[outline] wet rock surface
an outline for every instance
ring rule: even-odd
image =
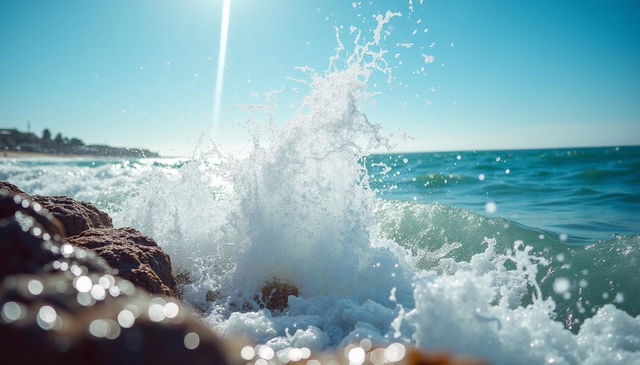
[[[35,195],[31,198],[40,204],[62,223],[68,236],[73,236],[81,233],[86,230],[93,228],[108,228],[112,227],[112,220],[106,213],[99,210],[91,203],[79,201],[63,196],[49,196]]]
[[[38,204],[21,195],[8,195],[0,191],[0,279],[10,275],[25,273],[37,273],[58,271],[62,269],[69,270],[102,273],[113,271],[104,261],[94,254],[82,249],[74,249],[71,245],[63,243],[64,235],[62,226],[58,221]]]
[[[11,183],[5,182],[0,182],[0,190],[14,194],[20,194],[39,204],[44,208],[52,215],[59,220],[63,227],[67,236],[71,236],[76,235],[90,228],[108,228],[112,227],[112,221],[108,214],[98,209],[92,204],[88,202],[78,201],[65,196],[55,196],[29,195]]]
[[[132,228],[122,228],[90,229],[68,239],[68,242],[75,246],[91,250],[108,262],[110,266],[118,270],[118,275],[145,289],[150,293],[176,297],[177,295],[176,283],[173,276],[170,257],[157,245],[155,241]]]
[[[261,298],[258,299],[262,307],[266,307],[272,311],[280,311],[288,307],[288,300],[289,296],[298,296],[299,292],[298,288],[284,281],[274,278],[264,285],[261,290]]]
[[[3,345],[0,351],[0,364],[23,364],[42,363],[55,364],[78,363],[117,364],[167,363],[226,364],[225,348],[220,339],[205,325],[193,316],[190,310],[174,299],[152,296],[141,288],[137,288],[128,280],[115,276],[116,271],[96,254],[65,242],[63,229],[58,221],[38,204],[24,196],[8,194],[5,188],[0,194],[0,341]],[[140,246],[158,247],[126,228],[116,237],[126,237]]]
[[[0,287],[0,340],[3,344],[12,343],[0,352],[0,362],[4,364],[62,363],[95,363],[99,364],[144,363],[168,363],[223,364],[227,363],[224,346],[219,338],[207,327],[192,315],[189,310],[175,300],[151,296],[125,280],[109,275],[85,274],[78,276],[68,272],[51,275],[20,275],[7,277]]]
[[[2,181],[0,181],[0,191],[4,191],[6,193],[27,195],[26,193],[21,190],[16,186],[8,182]]]

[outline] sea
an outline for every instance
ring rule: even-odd
[[[111,215],[116,226],[132,226],[153,237],[172,257],[175,272],[188,272],[194,282],[185,288],[185,301],[206,313],[206,320],[222,334],[248,338],[280,351],[296,347],[319,351],[369,339],[375,344],[408,343],[427,349],[445,349],[484,357],[495,363],[638,363],[640,356],[640,187],[640,146],[617,146],[592,148],[370,154],[357,160],[355,181],[332,187],[336,180],[314,180],[325,173],[320,170],[310,176],[288,175],[286,166],[265,162],[273,171],[253,170],[248,175],[262,174],[259,185],[231,177],[228,163],[171,158],[159,159],[51,158],[1,160],[0,179],[13,183],[31,194],[64,195],[91,202]],[[239,311],[239,303],[250,302],[261,282],[274,278],[299,286],[302,296],[290,299],[289,309],[275,314],[255,304]],[[206,294],[210,291],[225,292],[225,299],[207,303]],[[236,183],[241,185],[246,196],[237,198]]]
[[[361,110],[376,94],[366,91],[372,76],[389,73],[384,44],[386,24],[401,14],[389,12],[374,17],[378,25],[366,39],[352,29],[353,47],[346,56],[341,42],[326,72],[311,72],[300,110],[289,120],[276,123],[250,119],[250,146],[241,154],[225,153],[215,142],[194,146],[193,158],[181,159],[40,158],[0,160],[0,178],[31,194],[64,195],[91,202],[110,214],[116,227],[130,226],[153,238],[171,257],[174,273],[189,278],[183,289],[183,300],[202,314],[203,320],[222,336],[249,339],[263,345],[269,361],[285,363],[302,353],[340,349],[346,346],[384,346],[396,343],[428,350],[443,350],[480,357],[494,364],[640,364],[640,146],[530,150],[409,153],[378,153],[389,147],[389,136]],[[300,295],[288,297],[288,308],[272,311],[261,306],[260,290],[271,281],[295,285]],[[351,363],[362,364],[361,355]]]

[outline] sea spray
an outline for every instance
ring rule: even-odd
[[[213,305],[217,308],[258,308],[256,293],[268,281],[274,278],[296,285],[303,297],[339,294],[354,297],[356,301],[372,299],[389,305],[389,292],[394,288],[397,297],[411,305],[411,269],[403,260],[403,254],[393,255],[387,247],[402,253],[396,243],[377,236],[372,213],[373,192],[368,186],[368,175],[360,158],[387,142],[379,133],[379,127],[368,120],[358,107],[368,96],[365,90],[368,78],[374,70],[388,72],[380,46],[382,27],[398,14],[389,12],[378,17],[372,40],[358,44],[347,59],[345,69],[311,75],[310,93],[305,99],[300,112],[282,127],[273,126],[268,135],[253,133],[253,147],[246,159],[227,158],[199,159],[184,167],[185,173],[178,177],[155,176],[149,187],[131,202],[137,208],[125,219],[162,241],[170,242],[165,247],[176,259],[177,269],[188,272],[192,282],[185,289],[196,304],[202,306],[207,292],[217,292]],[[231,189],[215,199],[207,180],[212,174],[226,181]],[[367,286],[372,277],[378,277],[376,287]],[[187,230],[179,221],[188,216]],[[340,56],[338,52],[332,59],[332,69]],[[150,218],[163,211],[166,217]]]

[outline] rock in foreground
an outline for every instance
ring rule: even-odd
[[[90,252],[64,242],[64,234],[59,222],[37,204],[20,195],[10,195],[0,191],[0,324],[0,364],[32,364],[36,363],[59,364],[79,363],[112,364],[161,364],[226,364],[225,350],[220,339],[205,325],[192,315],[189,310],[174,299],[154,297],[127,281],[111,274],[116,272],[106,264],[103,259]]]
[[[78,201],[65,196],[49,196],[35,195],[31,198],[40,204],[62,223],[68,236],[73,236],[92,228],[109,228],[113,226],[111,218],[105,213],[96,208],[93,204],[86,202]]]
[[[7,182],[0,182],[0,191],[4,191],[13,194],[19,194],[39,204],[58,220],[63,226],[67,236],[73,236],[91,228],[109,228],[113,226],[112,221],[108,214],[98,209],[92,204],[88,202],[78,201],[65,196],[51,196],[35,195],[31,196],[12,184]]]
[[[104,261],[92,253],[81,249],[75,249],[69,244],[64,245],[62,241],[64,237],[63,229],[58,221],[38,204],[21,195],[6,195],[0,191],[0,280],[9,275],[28,273],[32,274],[65,270],[82,271],[100,273],[108,273],[113,271]]]
[[[75,246],[90,250],[106,260],[109,265],[118,270],[118,275],[145,289],[150,293],[176,297],[177,293],[176,284],[173,276],[170,257],[157,245],[155,241],[132,228],[115,228],[90,229],[68,239],[69,243]]]
[[[0,302],[2,317],[0,323],[0,343],[4,344],[0,353],[0,363],[9,364],[226,364],[225,348],[219,338],[177,301],[148,295],[143,290],[135,289],[131,283],[110,275],[83,275],[79,277],[68,272],[52,275],[22,275],[12,276],[5,280],[0,288]]]
[[[0,191],[4,191],[6,193],[28,195],[16,186],[8,182],[2,181],[0,181]]]

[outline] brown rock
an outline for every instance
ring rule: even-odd
[[[21,190],[16,186],[8,182],[2,181],[0,181],[0,190],[14,194],[20,194],[27,195],[26,193]]]
[[[488,365],[488,363],[482,360],[477,358],[457,355],[446,352],[427,352],[415,349],[411,349],[407,354],[406,363],[408,365]]]
[[[15,194],[20,194],[39,204],[46,209],[56,218],[62,223],[67,236],[71,236],[76,235],[90,228],[112,228],[112,219],[104,212],[99,210],[92,204],[88,202],[78,201],[65,196],[56,196],[30,195],[21,190],[13,184],[6,182],[0,182],[0,189]]]
[[[0,319],[0,343],[5,344],[0,352],[0,363],[5,364],[219,364],[228,364],[225,345],[211,330],[192,315],[189,310],[175,300],[153,297],[141,290],[135,290],[132,284],[125,280],[110,276],[89,275],[91,286],[104,288],[105,292],[84,293],[75,288],[75,276],[69,273],[60,273],[53,275],[18,275],[9,277],[0,283],[0,308],[5,308]],[[34,282],[38,282],[39,292],[33,295],[28,289]]]
[[[192,315],[190,311],[175,300],[150,296],[143,290],[137,290],[131,282],[111,275],[115,272],[100,258],[93,253],[63,242],[64,236],[62,226],[38,204],[23,196],[13,195],[0,191],[0,344],[0,364],[67,364],[72,363],[111,364],[228,364],[223,343],[209,328]],[[125,230],[114,234],[115,242],[144,247],[147,254],[157,248],[151,240],[139,234]],[[232,353],[240,353],[235,348]]]
[[[31,198],[40,204],[46,209],[62,223],[68,236],[74,236],[88,229],[95,228],[109,228],[113,227],[111,218],[104,212],[101,211],[92,204],[88,202],[78,201],[65,196],[51,196],[35,195]]]
[[[288,297],[291,295],[298,296],[299,292],[298,288],[286,282],[274,278],[262,287],[260,301],[261,305],[271,310],[278,310],[280,311],[288,307]]]
[[[120,276],[145,289],[152,294],[159,294],[176,297],[177,293],[175,280],[173,276],[170,257],[157,245],[155,241],[132,228],[115,228],[90,229],[68,239],[69,243],[75,246],[91,250],[104,259],[114,268],[118,270]]]
[[[107,264],[93,253],[67,245],[63,244],[64,233],[61,224],[51,215],[38,204],[21,195],[9,195],[0,190],[0,279],[10,275],[21,273],[39,273],[44,272],[73,270],[83,272],[98,272],[103,273],[112,271]]]

